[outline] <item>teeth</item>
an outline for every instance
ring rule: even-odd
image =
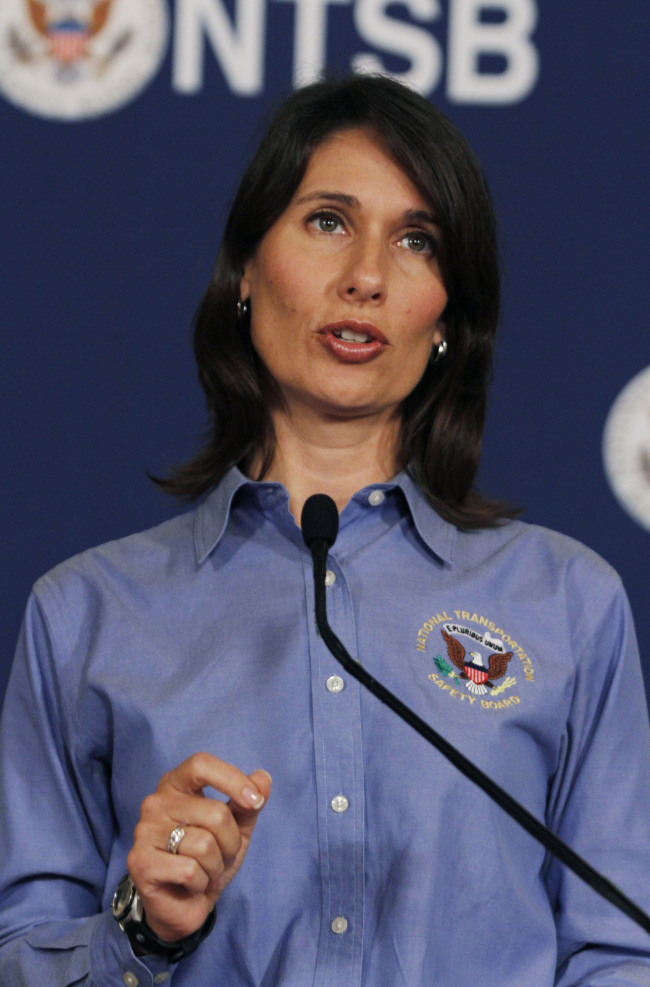
[[[335,334],[340,338],[346,341],[361,343],[365,343],[371,341],[371,337],[366,334],[360,333],[356,333],[348,329],[344,329]]]

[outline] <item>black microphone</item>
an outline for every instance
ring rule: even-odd
[[[308,498],[302,510],[301,525],[304,541],[311,552],[313,561],[316,623],[319,632],[328,649],[344,669],[420,734],[463,774],[480,788],[525,830],[594,890],[643,928],[650,934],[650,917],[615,885],[597,871],[510,795],[418,716],[352,658],[327,622],[325,580],[327,555],[338,534],[338,512],[334,501],[326,494],[317,494]]]
[[[334,501],[327,494],[315,494],[308,498],[304,506],[301,518],[301,527],[303,539],[308,548],[312,549],[312,545],[319,540],[325,541],[328,550],[333,545],[337,538],[339,525],[339,515]]]

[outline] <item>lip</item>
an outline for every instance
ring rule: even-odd
[[[347,363],[365,363],[377,357],[388,345],[388,341],[384,335],[377,327],[370,323],[347,319],[327,325],[320,329],[318,334],[325,348],[340,360]],[[362,333],[370,337],[370,341],[362,343],[340,339],[335,333],[345,329],[358,333]]]

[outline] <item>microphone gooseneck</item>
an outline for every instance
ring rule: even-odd
[[[465,776],[479,787],[525,830],[594,890],[650,934],[650,917],[635,903],[621,892],[619,888],[597,871],[510,795],[402,702],[353,659],[330,627],[327,619],[325,582],[327,555],[338,534],[338,512],[334,501],[325,494],[317,494],[308,498],[304,505],[301,518],[303,538],[312,555],[314,576],[316,624],[319,632],[328,649],[344,669],[432,745]]]

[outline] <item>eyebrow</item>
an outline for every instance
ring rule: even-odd
[[[436,226],[440,225],[436,215],[425,210],[409,209],[404,214],[405,219],[411,222],[427,223]]]
[[[319,190],[314,191],[297,199],[297,204],[300,204],[316,200],[323,200],[327,201],[338,202],[351,208],[360,208],[360,201],[354,196],[345,193]]]
[[[325,201],[339,203],[353,209],[357,209],[361,208],[361,204],[358,198],[346,193],[322,190],[317,190],[299,198],[296,204],[302,204],[314,201]],[[403,213],[403,217],[406,222],[417,223],[426,223],[431,225],[438,226],[439,222],[435,215],[427,210],[415,209],[408,209]]]

